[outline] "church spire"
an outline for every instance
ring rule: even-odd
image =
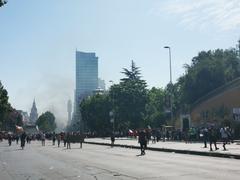
[[[31,124],[35,124],[38,118],[38,115],[36,106],[35,97],[33,103],[31,110],[30,117],[30,122]]]

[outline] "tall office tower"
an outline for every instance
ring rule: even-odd
[[[97,88],[98,86],[98,57],[96,57],[95,53],[88,53],[84,52],[76,51],[76,84],[75,95],[74,110],[73,123],[75,124],[80,121],[80,117],[81,117],[79,110],[79,106],[82,100],[86,97],[92,95]]]
[[[68,124],[72,123],[71,122],[72,108],[72,103],[70,99],[69,98],[67,106],[68,118]]]
[[[34,98],[33,104],[31,110],[29,121],[31,121],[28,123],[35,124],[38,118],[38,115],[36,105],[35,100]]]
[[[92,94],[94,90],[98,87],[98,57],[95,56],[95,53],[88,53],[77,51],[76,52],[76,80],[75,99],[75,104],[79,105],[82,99]]]

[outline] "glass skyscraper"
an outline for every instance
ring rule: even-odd
[[[75,106],[78,106],[83,98],[92,94],[94,90],[96,90],[98,87],[98,57],[96,57],[95,53],[88,53],[84,52],[76,51],[76,80],[75,99]]]

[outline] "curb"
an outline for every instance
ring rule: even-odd
[[[212,157],[227,158],[236,159],[240,159],[240,155],[232,154],[227,154],[212,152],[203,152],[199,151],[185,150],[172,149],[164,148],[159,148],[147,147],[146,151],[147,150],[155,151],[166,152],[172,153],[185,154],[193,155],[206,156]],[[115,147],[129,148],[136,149],[140,149],[140,147],[139,146],[129,145],[117,144],[112,145]],[[84,143],[89,144],[100,145],[107,146],[111,146],[111,144],[109,143],[90,142],[89,142],[85,141]]]

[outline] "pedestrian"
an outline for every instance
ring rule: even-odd
[[[19,135],[17,133],[16,138],[16,144],[18,144],[19,139]]]
[[[64,133],[63,136],[64,147],[66,147],[66,133]]]
[[[56,137],[55,131],[54,133],[53,131],[52,138],[52,143],[53,141],[52,145],[55,145]]]
[[[84,141],[85,136],[84,135],[83,133],[80,133],[80,148],[82,148],[82,144]]]
[[[115,140],[115,136],[113,132],[111,135],[111,147],[115,146],[114,145]]]
[[[25,145],[26,136],[27,136],[24,130],[23,132],[20,139],[21,141],[21,148],[24,149]]]
[[[28,145],[29,143],[30,145],[30,135],[27,135],[26,140]]]
[[[10,147],[12,142],[12,137],[10,133],[8,133],[8,143]]]
[[[45,134],[43,133],[41,133],[41,136],[42,146],[45,146]]]
[[[225,145],[227,144],[228,140],[228,135],[226,130],[227,129],[223,127],[220,129],[221,139],[223,143],[223,150],[226,151],[226,149]]]
[[[61,134],[59,133],[57,136],[58,147],[60,147],[61,138]]]
[[[207,148],[208,134],[208,130],[205,126],[205,128],[203,128],[202,133],[203,136],[204,148]]]
[[[145,150],[147,146],[147,139],[146,134],[144,130],[140,130],[139,135],[139,144],[140,142],[141,155],[145,155]]]
[[[3,136],[1,130],[0,133],[0,142],[2,142]]]
[[[71,149],[71,145],[70,142],[71,136],[69,132],[68,132],[66,137],[67,149]]]
[[[212,126],[209,130],[209,139],[210,147],[210,151],[213,151],[212,146],[213,143],[215,147],[215,150],[218,150],[219,149],[216,144],[217,140],[217,132],[215,128],[213,127]]]

